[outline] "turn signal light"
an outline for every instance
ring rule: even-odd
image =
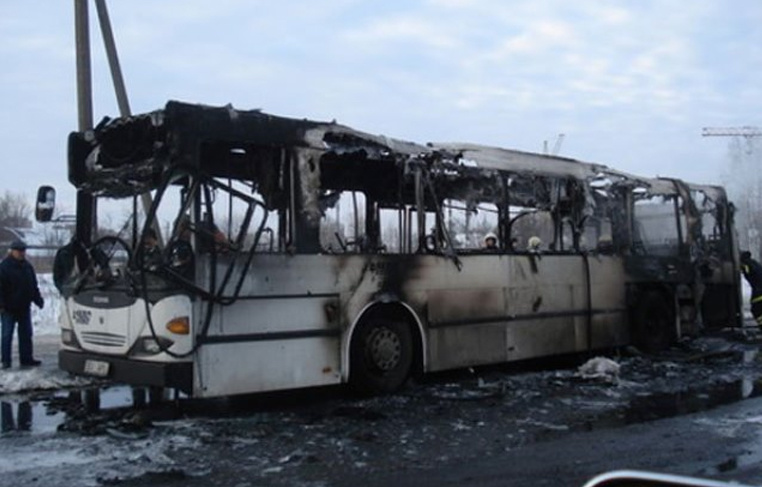
[[[173,318],[166,325],[166,329],[170,332],[174,334],[182,335],[186,335],[190,333],[190,324],[189,317],[185,316]]]

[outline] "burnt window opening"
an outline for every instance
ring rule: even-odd
[[[660,256],[670,256],[679,254],[682,246],[681,237],[685,231],[685,215],[680,209],[682,205],[681,199],[675,195],[652,195],[645,193],[637,193],[633,209],[633,252],[638,254]]]
[[[379,208],[379,220],[381,227],[381,245],[385,252],[395,254],[405,254],[414,253],[417,249],[417,235],[415,213],[415,206],[410,204],[401,204],[399,205]]]
[[[718,204],[714,197],[710,196],[706,191],[700,190],[692,190],[692,197],[697,207],[701,220],[702,233],[706,242],[717,242],[722,240],[725,236],[726,221],[725,220],[726,215],[723,211],[724,207]]]
[[[210,211],[200,202],[193,209],[196,221],[213,220],[227,239],[248,247],[261,216],[253,216],[246,233],[239,231],[248,209],[231,194],[242,193],[259,200],[267,211],[267,222],[255,251],[313,252],[337,251],[336,232],[345,240],[356,240],[370,252],[468,251],[481,245],[480,233],[496,233],[503,251],[524,251],[530,237],[537,236],[546,252],[632,251],[652,255],[682,254],[697,241],[730,254],[732,239],[728,230],[732,216],[721,188],[686,186],[687,190],[671,193],[662,180],[641,179],[596,165],[490,148],[449,144],[424,146],[360,132],[335,124],[282,118],[253,111],[243,111],[170,102],[163,111],[102,124],[91,134],[77,134],[70,147],[70,176],[79,189],[96,195],[127,196],[122,214],[136,213],[134,194],[157,188],[166,167],[189,166],[215,181]],[[351,222],[342,223],[332,215],[331,197],[346,193],[362,200]],[[156,215],[166,239],[174,236],[167,222],[174,219],[160,214],[173,205],[163,203]],[[120,234],[121,222],[98,222],[98,235]],[[669,203],[646,202],[655,194],[662,194],[674,204],[673,215],[669,216]],[[135,230],[129,229],[131,244],[135,245]],[[423,171],[421,182],[416,182],[415,171]],[[652,223],[662,217],[667,227]],[[132,227],[143,228],[138,216]]]
[[[510,206],[510,231],[511,245],[512,249],[518,252],[525,252],[546,251],[550,249],[549,245],[553,243],[555,233],[555,224],[552,211],[530,206]]]
[[[320,204],[322,217],[320,223],[320,245],[322,251],[330,253],[357,253],[370,251],[368,233],[366,226],[367,199],[364,193],[357,191],[330,191],[320,197]]]
[[[580,250],[606,254],[613,253],[615,249],[614,245],[613,230],[613,225],[611,219],[608,215],[595,215],[586,218],[580,240]]]
[[[575,253],[588,250],[583,238],[585,220],[592,211],[583,184],[572,178],[566,178],[521,174],[512,174],[508,180],[509,221],[508,219],[509,248],[518,252],[526,252],[547,251],[557,253]]]
[[[252,142],[246,140],[208,139],[200,143],[195,164],[201,176],[210,178],[209,197],[203,190],[196,196],[198,200],[182,215],[177,216],[175,224],[183,219],[195,222],[195,231],[200,241],[212,238],[217,241],[217,246],[242,251],[269,252],[285,252],[294,237],[289,225],[292,220],[289,209],[292,205],[292,179],[290,163],[293,159],[292,151],[284,147]],[[252,202],[256,202],[256,211],[252,210]],[[219,245],[221,241],[227,243],[223,246]]]
[[[451,236],[453,245],[456,251],[471,251],[486,250],[485,238],[494,236],[496,250],[504,246],[499,237],[500,233],[499,228],[500,213],[498,206],[492,202],[480,202],[462,201],[454,199],[446,199],[442,206],[443,210],[444,226]]]

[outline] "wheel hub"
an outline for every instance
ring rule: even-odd
[[[402,347],[399,336],[391,330],[385,327],[381,327],[373,330],[368,338],[369,352],[370,358],[373,364],[381,370],[386,371],[393,369],[400,361]]]

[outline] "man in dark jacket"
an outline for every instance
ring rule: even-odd
[[[34,268],[26,259],[26,243],[20,240],[12,242],[8,256],[0,264],[0,319],[2,323],[2,338],[1,357],[3,370],[11,367],[11,353],[14,328],[18,323],[19,354],[20,364],[24,366],[37,366],[42,363],[33,357],[32,332],[30,305],[33,301],[41,310],[45,304],[40,293]]]
[[[757,324],[762,327],[762,265],[751,257],[751,253],[747,251],[742,251],[740,257],[742,274],[749,284],[751,288],[751,312]]]

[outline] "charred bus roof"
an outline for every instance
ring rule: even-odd
[[[480,179],[497,172],[597,181],[605,186],[620,185],[640,187],[664,194],[674,193],[673,180],[643,178],[611,169],[604,165],[581,162],[573,159],[472,144],[442,143],[420,144],[362,132],[334,122],[324,122],[275,116],[256,110],[236,110],[231,106],[217,107],[169,101],[163,109],[135,116],[104,120],[91,131],[72,133],[68,139],[69,179],[77,188],[98,195],[121,197],[134,195],[157,188],[166,169],[184,165],[212,177],[255,181],[265,189],[274,188],[290,155],[304,150],[319,159],[324,189],[332,189],[331,181],[343,188],[379,193],[379,188],[399,188],[399,180],[411,164],[439,162],[467,178]],[[353,164],[360,164],[362,171],[344,171]],[[392,195],[376,194],[380,201],[390,199]],[[718,187],[700,186],[707,191],[718,192]]]

